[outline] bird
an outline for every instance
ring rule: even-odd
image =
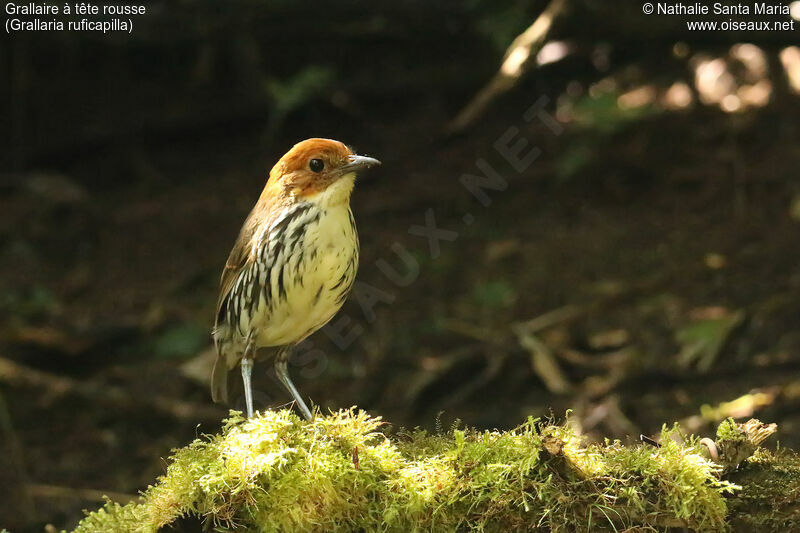
[[[229,372],[240,364],[248,419],[253,417],[252,370],[258,351],[263,358],[272,358],[277,377],[287,390],[306,419],[313,420],[313,415],[290,378],[287,364],[292,348],[326,324],[338,312],[353,286],[359,259],[359,238],[349,200],[359,171],[382,164],[377,159],[355,154],[347,145],[332,139],[310,138],[296,144],[274,165],[261,194],[241,229],[222,272],[214,326],[212,332],[217,355],[211,377],[211,395],[215,402],[227,402]]]

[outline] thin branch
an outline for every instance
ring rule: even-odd
[[[473,98],[446,127],[446,134],[456,134],[464,130],[475,122],[479,117],[483,115],[491,102],[499,96],[512,88],[521,76],[530,60],[534,58],[545,42],[546,37],[556,19],[565,11],[567,0],[552,0],[546,8],[534,22],[523,33],[516,37],[507,50],[501,67],[495,75]]]

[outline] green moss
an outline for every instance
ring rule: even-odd
[[[716,436],[718,442],[724,442],[737,443],[746,441],[746,436],[737,423],[731,418],[727,418],[721,422],[717,429]]]
[[[289,411],[265,411],[249,421],[234,413],[219,435],[204,437],[173,453],[166,474],[144,492],[140,502],[122,507],[109,502],[104,508],[88,515],[76,528],[76,533],[115,532],[153,532],[185,515],[197,516],[223,530],[252,531],[518,531],[542,529],[556,531],[593,531],[682,526],[698,531],[718,531],[726,529],[727,500],[735,485],[719,479],[720,467],[704,457],[695,439],[680,445],[671,438],[675,430],[664,430],[661,448],[640,445],[626,446],[617,441],[587,445],[567,427],[531,420],[508,432],[455,429],[435,436],[420,430],[392,434],[380,419],[352,409],[319,417],[312,423],[305,422]]]
[[[134,503],[130,503],[123,506],[108,500],[104,507],[86,516],[74,531],[78,533],[84,533],[105,531],[114,532],[140,532],[155,531],[156,528],[151,525],[146,514],[147,506]]]
[[[756,419],[751,419],[741,424],[736,423],[731,417],[721,422],[717,430],[717,438],[714,447],[718,456],[716,462],[724,467],[724,472],[734,471],[744,461],[753,455],[762,442],[777,431],[777,426],[773,424],[765,424]]]
[[[737,498],[731,502],[730,522],[737,531],[800,531],[800,455],[787,450],[780,450],[773,452],[760,448],[730,477],[742,486],[742,490],[737,494]]]

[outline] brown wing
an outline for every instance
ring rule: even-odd
[[[275,218],[280,214],[283,198],[275,192],[277,188],[274,181],[270,181],[260,197],[258,202],[245,221],[238,237],[229,255],[222,273],[220,283],[220,291],[217,303],[216,326],[222,321],[224,308],[231,291],[239,275],[245,267],[256,259],[252,256],[253,240],[259,230],[270,225]]]
[[[226,402],[228,397],[228,368],[229,362],[223,352],[222,346],[217,341],[217,327],[226,319],[224,311],[231,291],[239,274],[251,259],[250,255],[252,239],[255,231],[256,225],[252,223],[253,213],[251,213],[243,226],[227,260],[221,276],[219,297],[217,303],[217,310],[214,329],[215,344],[217,349],[217,358],[214,365],[211,378],[211,394],[214,402]]]
[[[258,225],[254,220],[254,216],[252,212],[245,222],[227,260],[221,276],[220,285],[220,291],[217,303],[216,324],[219,324],[223,319],[223,313],[226,302],[239,274],[253,258],[251,257],[252,245],[252,241],[256,229]]]

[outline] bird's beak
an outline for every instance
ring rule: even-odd
[[[380,161],[374,158],[364,156],[352,155],[348,157],[348,163],[341,167],[339,170],[341,174],[360,171],[360,170],[381,165]]]

